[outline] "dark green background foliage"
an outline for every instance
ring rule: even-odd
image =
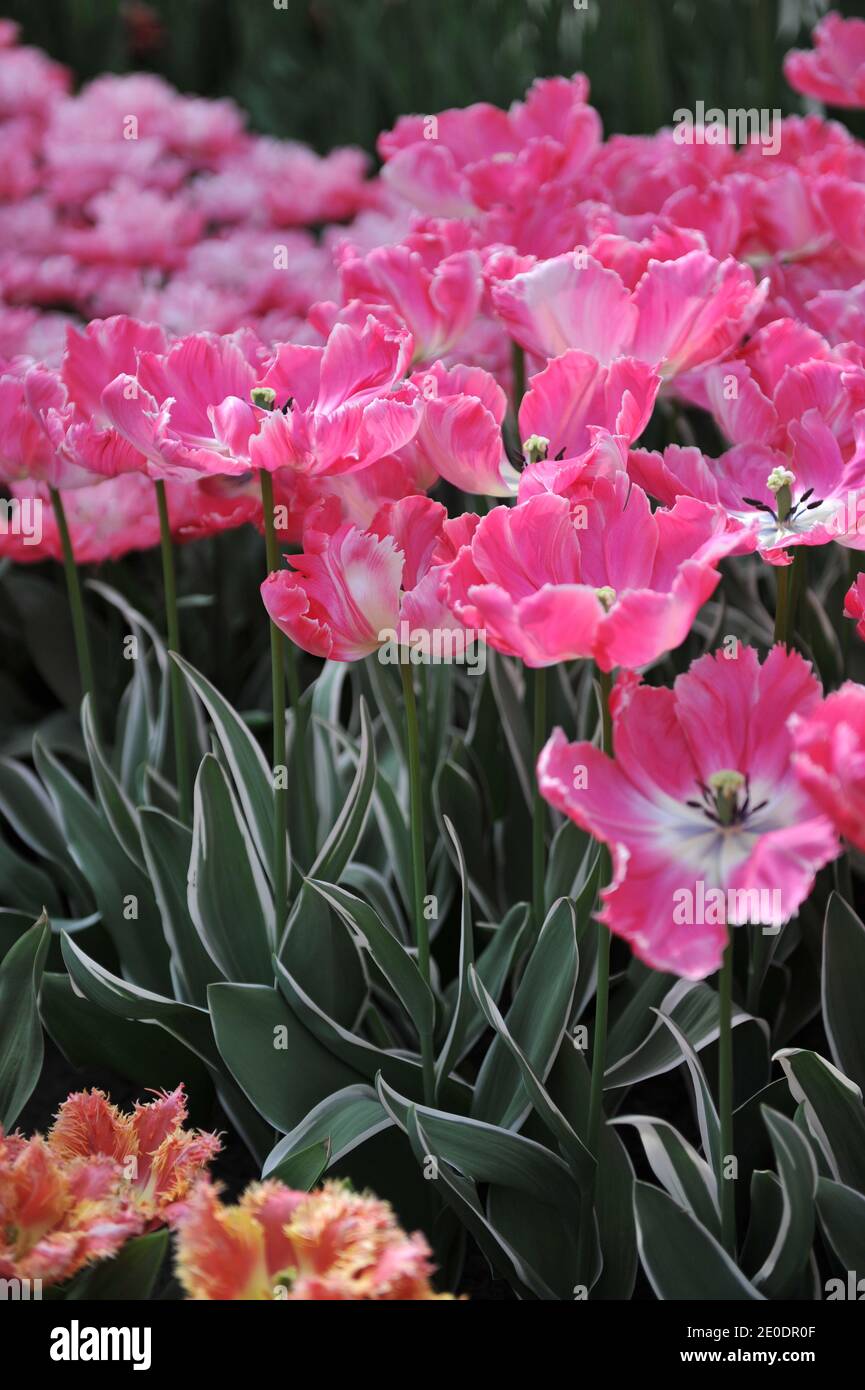
[[[2,11],[22,24],[25,40],[43,47],[86,80],[105,70],[154,69],[183,89],[211,96],[229,94],[241,103],[258,129],[306,141],[321,150],[347,143],[373,148],[377,133],[405,111],[431,112],[484,99],[505,106],[537,76],[586,70],[607,132],[639,132],[670,124],[675,109],[701,98],[709,105],[801,108],[781,75],[781,57],[792,46],[805,44],[808,29],[826,6],[823,0],[587,0],[586,9],[575,9],[572,0],[282,0],[282,9],[269,0],[154,0],[145,8],[161,21],[161,30],[139,20],[141,3],[96,0],[5,0]],[[865,12],[862,0],[841,0],[833,6],[848,16]]]

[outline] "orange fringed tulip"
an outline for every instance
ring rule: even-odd
[[[234,1207],[222,1204],[216,1187],[206,1179],[196,1185],[187,1201],[176,1206],[171,1218],[177,1232],[177,1275],[189,1298],[200,1300],[431,1300],[451,1297],[434,1293],[429,1281],[432,1270],[429,1248],[422,1234],[407,1235],[398,1227],[391,1206],[368,1194],[357,1194],[339,1182],[329,1182],[313,1193],[292,1191],[277,1180],[250,1185]]]
[[[142,1231],[143,1219],[123,1193],[122,1171],[107,1157],[81,1157],[70,1160],[59,1158],[40,1135],[28,1140],[18,1135],[0,1137],[0,1278],[40,1279],[45,1283],[64,1282],[89,1262],[113,1255],[128,1238]]]
[[[65,1159],[105,1154],[119,1163],[130,1186],[130,1199],[148,1220],[160,1219],[169,1205],[185,1195],[191,1184],[222,1147],[216,1134],[183,1129],[188,1110],[182,1084],[170,1093],[155,1093],[155,1101],[136,1105],[131,1116],[119,1111],[100,1090],[74,1093],[61,1105],[47,1140],[52,1151]]]
[[[39,1279],[48,1285],[64,1282],[89,1263],[115,1254],[128,1238],[161,1224],[170,1204],[183,1197],[221,1146],[216,1135],[183,1129],[187,1111],[182,1085],[171,1093],[157,1094],[155,1101],[136,1105],[131,1116],[120,1111],[98,1090],[71,1094],[62,1105],[47,1136],[0,1135],[0,1278]]]

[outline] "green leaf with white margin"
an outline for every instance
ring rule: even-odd
[[[817,1184],[817,1208],[822,1229],[829,1244],[845,1270],[865,1271],[865,1196],[842,1184],[820,1177]]]
[[[50,938],[50,927],[44,913],[13,945],[0,964],[0,1130],[10,1132],[38,1081],[44,1053],[43,1036],[38,1004],[41,981]]]
[[[275,937],[273,901],[266,878],[224,770],[210,753],[202,760],[195,783],[192,845],[188,881],[188,909],[205,949],[228,980],[240,983],[272,983],[273,975],[271,960]]]
[[[579,1188],[565,1163],[544,1146],[513,1132],[417,1104],[413,1106],[378,1077],[378,1091],[383,1103],[398,1125],[411,1137],[413,1120],[425,1135],[426,1149],[415,1154],[421,1164],[429,1157],[437,1158],[439,1178],[448,1164],[472,1184],[487,1185],[488,1222],[501,1240],[538,1274],[545,1287],[559,1298],[570,1296],[577,1274],[577,1235],[580,1215]]]
[[[206,987],[222,977],[219,968],[206,949],[189,913],[187,877],[192,848],[192,833],[189,828],[163,811],[153,807],[141,807],[139,817],[143,852],[161,916],[165,936],[171,949],[173,973],[179,993],[185,1002],[206,1008]]]
[[[530,906],[525,903],[516,903],[507,912],[502,920],[492,930],[486,945],[477,953],[476,966],[478,974],[493,999],[498,1003],[502,996],[506,985],[530,928]],[[465,1018],[462,1038],[454,1065],[458,1065],[469,1054],[484,1032],[486,1023],[479,1011],[473,1009]],[[459,978],[448,986],[445,996],[451,1008],[451,1016],[458,1003],[459,991]],[[483,923],[478,929],[483,932]]]
[[[694,1094],[699,1129],[704,1156],[709,1160],[719,1185],[723,1181],[720,1130],[720,1122],[708,1082],[699,1059],[688,1039],[671,1017],[653,1010],[670,1033],[678,1046],[680,1057],[687,1065]]]
[[[827,1162],[832,1178],[865,1193],[865,1110],[859,1088],[836,1068],[815,1052],[802,1049],[785,1049],[775,1054],[785,1073],[792,1095],[804,1107],[805,1121]]]
[[[219,983],[210,986],[208,994],[213,1033],[221,1057],[237,1084],[258,1112],[275,1128],[285,1133],[290,1132],[325,1098],[363,1079],[356,1070],[332,1054],[295,1016],[276,989],[262,985]]]
[[[62,899],[52,880],[44,870],[30,860],[15,852],[0,833],[0,901],[7,907],[19,910],[29,917],[31,923],[44,907],[53,919],[62,912]]]
[[[166,992],[170,987],[169,952],[163,935],[160,915],[149,879],[128,858],[99,810],[63,765],[45,748],[37,736],[33,744],[34,762],[55,806],[72,855],[91,887],[104,924],[119,955],[125,975],[137,984],[157,992]]]
[[[492,894],[494,886],[489,850],[484,835],[484,828],[488,820],[479,787],[468,770],[455,761],[457,754],[455,749],[454,756],[443,761],[437,769],[433,783],[433,800],[437,821],[443,825],[446,818],[455,825],[461,842],[465,847],[469,887],[482,913],[490,920],[494,915]],[[454,853],[446,840],[445,847],[452,859]]]
[[[90,694],[84,696],[82,704],[82,729],[96,795],[103,814],[117,841],[135,867],[145,873],[137,813],[106,759],[98,737],[93,718]]]
[[[316,1004],[343,1027],[351,1027],[366,1004],[368,983],[356,942],[322,898],[305,881],[294,900],[285,931],[277,949],[282,964]],[[353,855],[364,829],[376,782],[377,768],[372,724],[365,703],[360,701],[361,739],[355,775],[341,811],[307,877],[335,885]]]
[[[318,1006],[280,961],[276,961],[278,989],[291,1010],[310,1033],[337,1058],[358,1074],[348,1080],[362,1079],[372,1082],[379,1072],[413,1098],[423,1093],[423,1079],[420,1058],[375,1047],[353,1031],[344,1027]],[[441,1089],[449,1104],[458,1111],[467,1108],[471,1091],[466,1084],[450,1078]]]
[[[0,963],[9,950],[22,935],[32,927],[34,920],[34,913],[12,908],[0,908]]]
[[[850,906],[834,891],[828,900],[823,937],[822,995],[823,1020],[834,1061],[843,1072],[862,1089],[865,1085],[865,1012],[862,1007],[862,982],[865,978],[865,926]]]
[[[437,1159],[437,1180],[445,1200],[477,1243],[493,1270],[508,1282],[521,1297],[532,1296],[545,1301],[556,1301],[556,1295],[536,1271],[504,1238],[485,1213],[475,1185],[436,1153],[418,1118],[416,1108],[411,1106],[407,1115],[407,1132],[416,1157],[422,1165],[431,1156]]]
[[[392,1126],[393,1122],[382,1106],[375,1091],[369,1085],[353,1084],[329,1095],[311,1110],[292,1131],[284,1136],[271,1151],[263,1166],[262,1177],[271,1177],[284,1161],[316,1144],[327,1142],[330,1146],[328,1165],[337,1163],[345,1156],[376,1134]]]
[[[675,982],[674,977],[648,967],[632,956],[611,1002],[611,1014],[606,1053],[606,1063],[608,1072],[619,1062],[636,1051],[658,1022],[651,1010],[661,1007],[666,996]]]
[[[182,1081],[200,1116],[212,1092],[211,1078],[205,1064],[177,1037],[153,1023],[125,1019],[106,1011],[76,991],[68,974],[46,971],[43,976],[40,998],[40,1013],[44,1028],[72,1067],[92,1073],[110,1065],[111,1071],[138,1087],[172,1091]]]
[[[59,873],[52,873],[52,877],[60,877],[62,881],[72,887],[83,903],[92,903],[92,894],[71,856],[66,842],[62,834],[54,807],[45,789],[30,767],[11,758],[2,758],[0,762],[0,809],[16,833],[40,860],[48,860]]]
[[[75,990],[92,1003],[118,1018],[153,1024],[181,1043],[207,1067],[230,1119],[254,1153],[262,1155],[267,1152],[270,1136],[263,1143],[261,1118],[248,1103],[241,1090],[236,1087],[215,1043],[211,1019],[206,1010],[148,991],[114,975],[82,951],[65,932],[61,937],[61,947],[68,974]]]
[[[627,1300],[632,1297],[638,1266],[633,1210],[634,1171],[628,1154],[617,1130],[608,1122],[601,1127],[594,1209],[598,1238],[594,1243],[602,1266],[590,1285],[592,1298],[600,1300]],[[572,1041],[568,1046],[562,1046],[545,1086],[551,1097],[583,1141],[587,1142],[586,1129],[590,1100],[591,1078],[585,1055]]]
[[[515,1061],[532,1106],[558,1143],[565,1156],[570,1162],[581,1186],[590,1182],[594,1174],[595,1161],[567,1119],[554,1103],[520,1047],[511,1036],[504,1020],[495,1003],[485,989],[474,967],[469,967],[469,977],[471,989],[488,1024],[502,1041]]]
[[[337,881],[353,853],[363,831],[375,786],[377,765],[372,725],[365,701],[361,698],[360,705],[361,733],[359,754],[355,777],[343,806],[307,877],[333,883]]]
[[[85,953],[72,937],[63,932],[61,936],[61,948],[67,971],[76,991],[95,1004],[119,1018],[159,1024],[188,1047],[207,1064],[219,1071],[219,1057],[214,1044],[207,1011],[151,991],[118,977]]]
[[[706,984],[682,979],[676,982],[665,996],[658,1010],[652,1010],[659,1016],[656,1025],[636,1049],[607,1068],[604,1087],[608,1089],[633,1085],[671,1070],[680,1063],[679,1050],[675,1042],[664,1029],[662,1019],[668,1015],[686,1037],[694,1051],[698,1052],[719,1037],[719,1006],[717,993]],[[759,1028],[768,1040],[768,1026],[764,1020],[755,1018],[734,1005],[732,1019],[732,1027],[750,1023]]]
[[[329,1139],[313,1143],[305,1148],[291,1152],[268,1170],[266,1175],[282,1182],[295,1191],[310,1191],[318,1184],[329,1164],[331,1148]]]
[[[148,678],[144,660],[136,660],[134,680],[142,687],[142,695],[147,705],[146,717],[148,726],[147,761],[155,768],[161,767],[168,739],[169,706],[168,691],[168,656],[164,641],[155,626],[115,589],[99,581],[90,579],[87,583],[87,588],[98,594],[106,602],[120,612],[137,637],[139,631],[146,635],[151,645],[161,679],[161,692],[157,701]],[[128,766],[125,770],[127,777],[131,771]],[[124,746],[123,757],[127,753]]]
[[[407,913],[412,911],[411,864],[411,846],[409,829],[397,795],[380,762],[377,766],[372,802],[372,808],[387,857],[387,861]],[[319,727],[330,735],[332,748],[346,750],[357,768],[361,757],[360,744],[340,727],[318,721]]]
[[[765,1298],[743,1275],[716,1239],[662,1189],[637,1181],[634,1186],[634,1207],[639,1254],[647,1277],[658,1299],[665,1301],[761,1301]]]
[[[554,1061],[570,1018],[578,969],[573,903],[563,898],[550,910],[518,986],[506,1019],[508,1035],[520,1048],[536,1076],[543,1082]],[[530,1102],[516,1061],[502,1037],[496,1036],[482,1063],[476,1084],[472,1107],[473,1117],[507,1128],[518,1127],[530,1107]]]
[[[549,907],[561,897],[577,898],[585,884],[596,847],[590,836],[570,819],[565,819],[554,835],[549,851],[545,881],[544,900]]]
[[[790,1119],[764,1106],[763,1117],[773,1146],[782,1195],[781,1219],[772,1248],[758,1271],[752,1277],[755,1285],[771,1299],[783,1299],[790,1296],[809,1260],[814,1236],[817,1169],[809,1143]]]
[[[532,755],[532,738],[525,710],[525,704],[518,687],[520,664],[488,649],[490,683],[501,718],[502,728],[510,750],[513,763],[527,806],[531,808],[534,780],[534,759]]]
[[[782,1223],[783,1211],[783,1198],[780,1181],[774,1171],[763,1169],[754,1169],[751,1173],[749,1193],[749,1221],[746,1235],[738,1254],[738,1264],[745,1274],[761,1267],[775,1244],[777,1233]]]
[[[555,1207],[565,1219],[579,1220],[580,1189],[566,1163],[546,1147],[510,1130],[475,1119],[416,1104],[396,1091],[379,1075],[377,1089],[383,1105],[402,1129],[407,1130],[408,1110],[413,1107],[425,1132],[434,1146],[433,1150],[473,1182],[499,1184],[512,1188],[541,1203]]]
[[[256,740],[241,717],[210,682],[178,654],[174,653],[170,656],[181,669],[189,686],[205,706],[226,759],[243,812],[261,862],[272,882],[274,834],[274,798],[272,773]]]
[[[609,1122],[613,1125],[630,1125],[636,1129],[641,1139],[647,1160],[655,1176],[669,1195],[715,1237],[720,1239],[721,1231],[716,1182],[711,1168],[674,1127],[665,1120],[646,1115],[630,1115],[615,1118]]]
[[[456,987],[457,992],[446,1039],[435,1064],[436,1089],[443,1078],[449,1076],[458,1063],[468,1030],[470,1017],[475,1012],[468,986],[468,972],[474,962],[474,946],[471,902],[464,854],[452,822],[448,817],[443,816],[445,830],[452,840],[458,866],[461,889],[460,946]]]
[[[408,1019],[420,1034],[433,1028],[435,1008],[434,998],[413,957],[380,920],[372,907],[342,888],[314,880],[308,880],[311,888],[322,896],[340,916],[361,947],[366,949],[402,1004]]]

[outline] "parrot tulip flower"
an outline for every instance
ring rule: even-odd
[[[216,1135],[184,1130],[187,1106],[181,1085],[174,1092],[158,1094],[153,1102],[136,1105],[132,1115],[123,1114],[98,1090],[71,1094],[61,1106],[48,1134],[28,1139],[17,1133],[0,1137],[0,1278],[38,1279],[51,1284],[64,1282],[90,1263],[114,1255],[128,1238],[161,1224],[171,1204],[186,1194],[221,1147]]]
[[[479,367],[458,366],[448,369],[438,361],[428,371],[417,373],[410,379],[419,388],[423,402],[423,412],[417,435],[405,452],[436,474],[467,493],[491,496],[507,496],[515,493],[520,477],[507,458],[503,447],[502,428],[507,410],[507,396],[491,375]]]
[[[249,445],[252,467],[271,471],[286,467],[311,475],[332,475],[357,471],[397,451],[414,437],[420,421],[421,403],[417,388],[403,380],[412,355],[412,337],[407,331],[389,326],[368,315],[362,325],[336,322],[324,347],[283,343],[259,384],[265,392],[272,392],[273,410],[260,421],[260,429]]]
[[[192,483],[196,474],[240,474],[249,471],[249,440],[258,427],[260,414],[250,402],[251,391],[258,377],[263,347],[253,335],[246,332],[221,338],[208,334],[194,334],[178,340],[165,352],[142,351],[138,354],[136,373],[121,372],[105,387],[100,399],[101,410],[109,423],[145,457],[149,474],[156,479],[175,478]]]
[[[260,587],[265,607],[273,622],[304,650],[329,659],[347,661],[359,660],[398,638],[393,635],[405,631],[411,634],[448,630],[461,635],[463,626],[439,599],[439,585],[444,566],[467,537],[477,518],[464,517],[448,522],[445,507],[425,497],[408,497],[380,508],[367,531],[341,519],[341,510],[335,499],[318,508],[306,525],[303,553],[289,557],[292,569],[272,572]]]
[[[796,778],[789,717],[810,718],[819,709],[820,687],[802,656],[777,645],[762,665],[752,647],[738,647],[733,658],[723,652],[701,658],[668,689],[648,688],[631,677],[616,686],[613,699],[613,759],[588,742],[572,743],[557,729],[540,754],[537,771],[543,797],[611,848],[613,881],[602,893],[600,920],[630,943],[636,955],[649,966],[690,979],[702,979],[719,968],[730,924],[756,923],[777,930],[793,915],[811,891],[817,871],[839,854],[839,841],[833,826]]]
[[[704,251],[694,250],[673,260],[651,261],[632,292],[618,274],[581,250],[541,262],[509,280],[494,282],[491,290],[494,307],[517,342],[538,358],[557,357],[572,347],[588,353],[607,365],[618,357],[632,357],[656,369],[665,380],[730,354],[737,346],[758,313],[766,295],[768,285],[756,286],[752,270],[731,257],[720,262]]]
[[[685,498],[670,510],[652,513],[647,496],[621,472],[596,478],[584,502],[576,504],[553,492],[541,492],[514,508],[498,507],[483,518],[443,575],[441,592],[461,622],[483,632],[490,645],[507,654],[518,656],[531,668],[582,657],[591,657],[607,672],[617,665],[636,669],[677,647],[686,638],[697,612],[719,583],[716,563],[737,545],[721,511]]]
[[[71,1094],[61,1106],[46,1139],[52,1152],[63,1160],[101,1156],[114,1159],[129,1176],[129,1195],[138,1210],[150,1219],[163,1214],[170,1204],[185,1194],[191,1184],[222,1147],[216,1134],[186,1130],[187,1106],[182,1084],[170,1093],[157,1093],[153,1101],[135,1105],[132,1115],[123,1114],[99,1089]]]
[[[628,358],[620,358],[605,366],[590,354],[577,349],[570,349],[548,363],[544,370],[532,377],[519,411],[520,436],[524,442],[532,437],[545,440],[545,457],[552,459],[572,458],[586,453],[593,441],[592,429],[600,428],[630,444],[637,439],[650,419],[661,381],[656,372],[644,363]]]
[[[144,1218],[123,1193],[122,1173],[117,1164],[106,1157],[83,1156],[69,1162],[58,1156],[40,1135],[28,1140],[17,1134],[0,1136],[0,1278],[39,1280],[48,1285],[63,1282],[94,1261],[114,1255],[127,1240],[143,1230]]]

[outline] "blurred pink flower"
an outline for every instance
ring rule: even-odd
[[[527,207],[546,183],[571,189],[593,156],[602,136],[598,113],[588,105],[589,83],[581,73],[571,78],[558,77],[536,80],[522,102],[515,102],[507,113],[482,101],[463,109],[449,109],[435,116],[404,116],[378,139],[378,151],[385,163],[384,176],[388,183],[423,212],[448,217],[474,216],[482,209],[505,205],[517,209]]]
[[[236,1206],[225,1206],[211,1183],[201,1182],[187,1201],[178,1205],[173,1223],[177,1232],[177,1276],[190,1299],[207,1300],[367,1301],[374,1300],[410,1301],[448,1299],[450,1295],[436,1295],[429,1282],[433,1271],[428,1244],[420,1233],[408,1236],[400,1229],[390,1205],[368,1194],[355,1194],[348,1186],[332,1181],[311,1192],[293,1191],[274,1179],[249,1186]]]
[[[845,616],[857,622],[857,634],[865,640],[865,573],[860,572],[846,593],[844,603],[844,610]]]
[[[865,107],[865,21],[856,18],[844,19],[836,12],[830,12],[819,21],[813,32],[814,50],[792,50],[784,59],[784,73],[791,86],[800,93],[837,107]]]
[[[859,849],[865,849],[865,686],[848,681],[815,707],[794,716],[790,721],[793,746],[793,766],[803,788],[840,833]]]

